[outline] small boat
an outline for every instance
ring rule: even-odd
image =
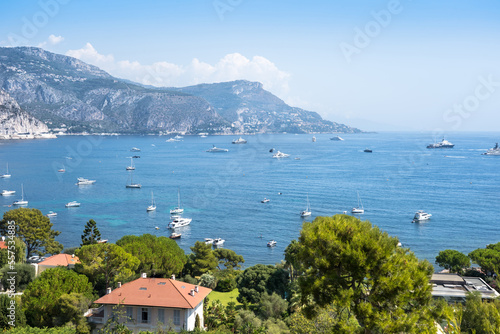
[[[269,240],[271,241],[267,242],[267,247],[275,247],[277,243],[275,240]]]
[[[135,155],[131,157],[134,159],[137,159],[141,157],[137,155]]]
[[[9,173],[8,168],[8,164],[7,162],[6,173],[0,176],[3,178],[10,178],[11,176]]]
[[[128,166],[127,165],[126,170],[135,170],[135,167],[133,161],[133,157],[131,157],[131,162],[130,166]]]
[[[414,217],[412,221],[413,223],[422,221],[429,220],[432,215],[421,210],[420,210],[416,212]]]
[[[184,210],[181,206],[180,201],[180,188],[178,188],[178,206],[173,209],[170,210],[170,214],[181,214],[185,211]]]
[[[183,139],[183,136],[177,135],[173,138],[176,139]]]
[[[62,168],[58,170],[58,172],[63,173],[66,171],[64,170],[66,169]]]
[[[8,196],[12,195],[16,193],[16,191],[10,190],[3,190],[1,194],[3,196]]]
[[[77,179],[78,183],[77,181],[76,185],[90,185],[95,183],[97,181],[95,180],[91,180],[84,178],[80,177],[78,178]]]
[[[312,142],[316,142],[316,138],[314,135],[312,138]]]
[[[173,232],[169,237],[169,238],[174,239],[179,239],[181,237],[181,233],[177,233]]]
[[[246,140],[241,137],[239,137],[239,139],[234,140],[233,139],[232,144],[246,144],[247,142],[247,140]]]
[[[157,230],[161,229],[157,226],[154,228]]]
[[[170,138],[165,141],[167,142],[178,142],[179,140],[172,138]]]
[[[289,157],[289,154],[284,154],[286,153],[280,152],[279,150],[271,157],[276,158],[284,158]]]
[[[129,150],[133,152],[137,152],[141,151],[139,148],[133,147]]]
[[[204,135],[201,135],[200,138],[206,138],[208,136]]]
[[[183,218],[179,216],[172,216],[172,221],[168,224],[168,228],[174,229],[176,228],[183,227],[189,225],[192,220],[191,218]]]
[[[358,202],[358,206],[352,209],[351,212],[355,214],[364,214],[364,210],[363,205],[361,199],[359,195],[359,192],[357,192]]]
[[[50,212],[45,215],[48,217],[56,217],[57,215],[57,213],[52,211],[48,211]]]
[[[270,202],[270,199],[264,198],[265,199],[261,200],[261,203],[266,203]]]
[[[304,217],[311,216],[312,212],[311,213],[310,205],[308,197],[308,194],[307,197],[307,202],[306,209],[304,210],[300,213],[301,217]]]
[[[492,148],[487,151],[487,152],[481,154],[484,155],[489,155],[496,156],[500,156],[500,149],[498,143],[496,143],[496,145]]]
[[[343,141],[344,139],[339,136],[334,136],[336,137],[331,137],[330,140],[335,141]]]
[[[153,192],[151,192],[152,196],[152,200],[151,205],[150,204],[147,208],[147,212],[154,211],[156,210],[156,205],[154,199]]]
[[[441,142],[436,143],[432,144],[430,144],[426,147],[429,149],[438,148],[453,148],[454,146],[455,145],[448,141],[443,138]]]
[[[205,245],[206,243],[207,245],[210,244],[210,245],[213,244],[214,240],[213,238],[204,238]]]
[[[131,174],[130,182],[131,183],[126,185],[126,188],[141,188],[142,186],[142,185],[137,183],[133,183],[133,171]]]
[[[69,203],[65,204],[65,207],[69,208],[70,207],[79,207],[81,204],[79,202],[75,201],[70,201],[72,202],[67,202]]]
[[[293,158],[296,160],[300,160],[302,158],[298,157]]]
[[[18,201],[13,202],[13,205],[24,206],[24,205],[28,205],[28,201],[26,200],[24,200],[24,195],[23,184],[21,185],[22,187],[22,196],[21,200],[16,200]]]
[[[365,153],[372,153],[372,150],[367,148],[367,149],[364,150]]]
[[[214,145],[213,146],[213,147],[205,151],[208,152],[213,153],[217,153],[228,152],[228,149],[218,148]]]
[[[96,242],[99,244],[103,244],[108,242],[108,239],[103,239]]]
[[[222,246],[224,244],[225,240],[221,238],[217,238],[213,240],[213,245],[216,246]]]
[[[273,153],[275,149],[273,148],[272,148],[268,151],[271,153]]]

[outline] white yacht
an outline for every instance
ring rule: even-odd
[[[126,185],[126,188],[141,188],[142,186],[142,185],[137,183],[133,183],[133,171],[131,174],[130,183]]]
[[[18,201],[13,202],[13,205],[24,206],[24,205],[28,205],[28,201],[24,199],[24,195],[23,184],[21,185],[22,187],[22,195],[21,200],[16,200]]]
[[[283,153],[278,150],[272,157],[275,158],[284,158],[289,157],[289,154],[287,154]]]
[[[139,148],[133,147],[129,150],[133,152],[137,152],[141,151]]]
[[[213,245],[216,246],[220,246],[224,244],[225,240],[221,238],[217,238],[213,240]]]
[[[133,158],[131,156],[131,162],[130,166],[128,166],[127,165],[126,170],[135,170],[135,167],[133,162]]]
[[[267,247],[275,247],[277,243],[275,240],[271,240],[267,243]]]
[[[174,138],[170,138],[165,141],[167,142],[177,142],[180,141]]]
[[[154,199],[153,192],[151,192],[152,196],[151,201],[152,199],[151,205],[148,206],[147,209],[148,212],[153,211],[157,210],[156,209],[156,205]]]
[[[218,148],[214,145],[212,145],[214,146],[206,151],[206,152],[215,153],[228,152],[228,149]]]
[[[9,173],[8,168],[8,164],[7,162],[6,173],[0,176],[3,178],[10,178],[11,176]]]
[[[205,244],[210,245],[212,245],[214,243],[214,239],[212,238],[204,238],[204,240]]]
[[[70,201],[72,202],[67,202],[69,203],[65,204],[65,207],[69,208],[70,207],[79,207],[81,204],[79,202],[75,201]]]
[[[90,185],[95,183],[97,181],[95,180],[91,180],[84,178],[80,177],[76,179],[79,181],[75,184],[78,185]]]
[[[343,141],[344,139],[339,136],[334,136],[336,137],[331,137],[330,140],[335,141]]]
[[[16,191],[10,190],[3,190],[1,194],[3,196],[8,196],[12,195],[16,193]]]
[[[191,218],[183,218],[179,216],[172,216],[172,221],[168,224],[168,228],[174,229],[176,228],[183,227],[189,225],[192,220]]]
[[[362,202],[358,191],[357,195],[358,199],[358,206],[353,208],[351,211],[354,214],[364,214],[364,210]]]
[[[420,210],[416,212],[414,217],[412,221],[413,222],[418,222],[422,221],[429,220],[432,215],[421,210]]]
[[[430,144],[426,147],[429,149],[436,148],[453,148],[454,146],[455,145],[448,141],[443,138],[444,139],[440,142],[432,144]]]
[[[232,144],[246,144],[247,142],[247,140],[246,140],[241,137],[239,137],[239,139],[234,140],[233,139]]]
[[[300,213],[301,217],[306,217],[311,216],[312,212],[311,213],[310,205],[308,197],[308,194],[307,197],[307,202],[306,209],[304,210]]]
[[[57,213],[52,211],[48,211],[50,212],[45,215],[48,217],[56,217],[57,215]]]
[[[495,147],[489,149],[487,152],[481,154],[483,155],[487,155],[500,156],[500,148],[497,142],[495,146]]]
[[[270,202],[270,199],[264,198],[265,199],[261,200],[261,203],[266,203]]]
[[[183,139],[183,136],[177,135],[173,138],[176,139]]]
[[[180,201],[180,190],[178,187],[178,206],[173,209],[170,210],[170,214],[181,214],[185,211],[184,210],[181,206]]]

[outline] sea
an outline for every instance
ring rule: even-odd
[[[312,221],[316,216],[332,216],[362,205],[365,211],[359,218],[370,222],[395,237],[420,258],[434,263],[440,250],[455,249],[465,253],[500,241],[500,157],[480,155],[500,140],[500,133],[451,133],[445,138],[456,145],[451,149],[426,149],[427,144],[442,140],[428,133],[387,132],[383,133],[341,134],[343,141],[330,141],[331,134],[316,134],[314,143],[311,134],[265,134],[244,136],[248,144],[231,144],[239,136],[185,136],[177,142],[166,142],[172,136],[61,136],[57,139],[8,141],[0,141],[0,174],[5,174],[8,163],[10,178],[0,178],[0,189],[15,190],[14,196],[0,196],[1,213],[13,209],[12,202],[21,198],[21,184],[30,208],[38,208],[44,215],[53,210],[58,216],[51,218],[54,229],[61,232],[57,239],[67,248],[80,245],[82,232],[87,221],[94,218],[104,240],[114,242],[126,235],[141,235],[147,233],[159,236],[169,236],[170,209],[176,206],[179,194],[185,217],[192,218],[191,225],[175,230],[183,235],[175,241],[187,254],[196,241],[219,237],[225,240],[223,247],[233,250],[245,258],[244,268],[260,263],[274,264],[284,260],[284,250],[291,241],[298,238],[303,223]],[[412,219],[417,209],[433,214],[429,221],[412,224]],[[78,176],[96,181],[93,185],[76,186]],[[312,213],[311,217],[301,218],[300,212],[306,208],[308,197]],[[206,153],[213,145],[230,150],[225,153]],[[271,149],[289,154],[287,158],[277,159],[272,157]],[[153,195],[157,206],[156,212],[146,212]],[[71,201],[81,202],[81,207],[66,208],[65,204]],[[142,184],[140,189],[125,188],[131,182]],[[131,155],[136,169],[132,172],[125,170],[131,163]],[[276,240],[276,247],[266,247],[269,240]],[[260,203],[265,198],[271,199],[268,203]],[[368,147],[373,153],[364,153]],[[132,152],[133,146],[141,150]]]

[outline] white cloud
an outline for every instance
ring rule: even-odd
[[[52,46],[58,44],[64,40],[64,37],[60,36],[56,36],[52,34],[48,37],[48,40],[41,43],[37,45],[38,47],[43,48],[48,46]]]
[[[122,60],[116,61],[112,54],[102,55],[88,42],[82,49],[74,50],[69,50],[66,54],[102,68],[114,76],[153,86],[178,87],[198,84],[237,80],[242,79],[261,82],[266,89],[283,98],[288,95],[290,74],[278,69],[274,63],[261,56],[255,56],[250,59],[238,53],[227,54],[213,65],[195,58],[185,66],[162,61],[151,64],[142,64],[136,61]]]

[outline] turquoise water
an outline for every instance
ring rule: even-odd
[[[500,233],[498,213],[500,206],[500,157],[481,156],[500,139],[499,133],[459,133],[447,135],[447,139],[456,145],[454,149],[432,150],[424,148],[436,139],[429,134],[413,133],[376,133],[370,134],[342,135],[344,142],[330,141],[331,135],[316,135],[317,141],[311,142],[312,135],[269,135],[247,136],[248,144],[232,145],[230,141],[238,136],[185,137],[181,142],[165,142],[166,136],[66,136],[54,140],[0,141],[0,172],[4,173],[5,163],[9,163],[10,179],[0,179],[0,189],[17,190],[16,196],[0,197],[2,213],[10,209],[9,205],[20,196],[22,182],[29,207],[40,209],[44,214],[51,210],[59,213],[53,220],[54,228],[62,232],[58,239],[66,247],[78,246],[85,223],[90,219],[96,220],[103,237],[113,242],[125,235],[149,233],[168,236],[169,210],[177,204],[177,189],[180,188],[184,216],[194,219],[190,226],[179,229],[183,237],[176,242],[187,252],[197,239],[221,237],[226,240],[225,246],[244,256],[246,267],[257,263],[273,264],[282,260],[284,250],[291,240],[298,237],[303,221],[299,214],[305,207],[308,193],[313,215],[305,220],[341,213],[357,205],[358,191],[366,211],[361,217],[369,220],[391,235],[396,236],[419,257],[433,262],[439,251],[450,248],[465,252],[499,241]],[[125,168],[130,162],[130,155],[140,155],[135,164],[134,181],[142,184],[142,189],[126,189],[130,174]],[[425,210],[433,215],[430,221],[418,224],[410,223],[416,210]],[[289,158],[279,160],[271,158],[270,147],[291,154]],[[98,180],[94,185],[76,186],[77,176]],[[213,145],[229,149],[228,153],[210,153],[204,152]],[[157,212],[146,213],[153,191],[157,205]],[[64,208],[68,201],[79,201],[82,207]],[[269,248],[265,245],[271,238],[277,241],[277,247]],[[259,203],[264,197],[271,198],[268,204]],[[142,152],[129,152],[132,147],[139,147]],[[364,148],[371,148],[373,153],[363,153]],[[56,172],[64,166],[66,173]]]

